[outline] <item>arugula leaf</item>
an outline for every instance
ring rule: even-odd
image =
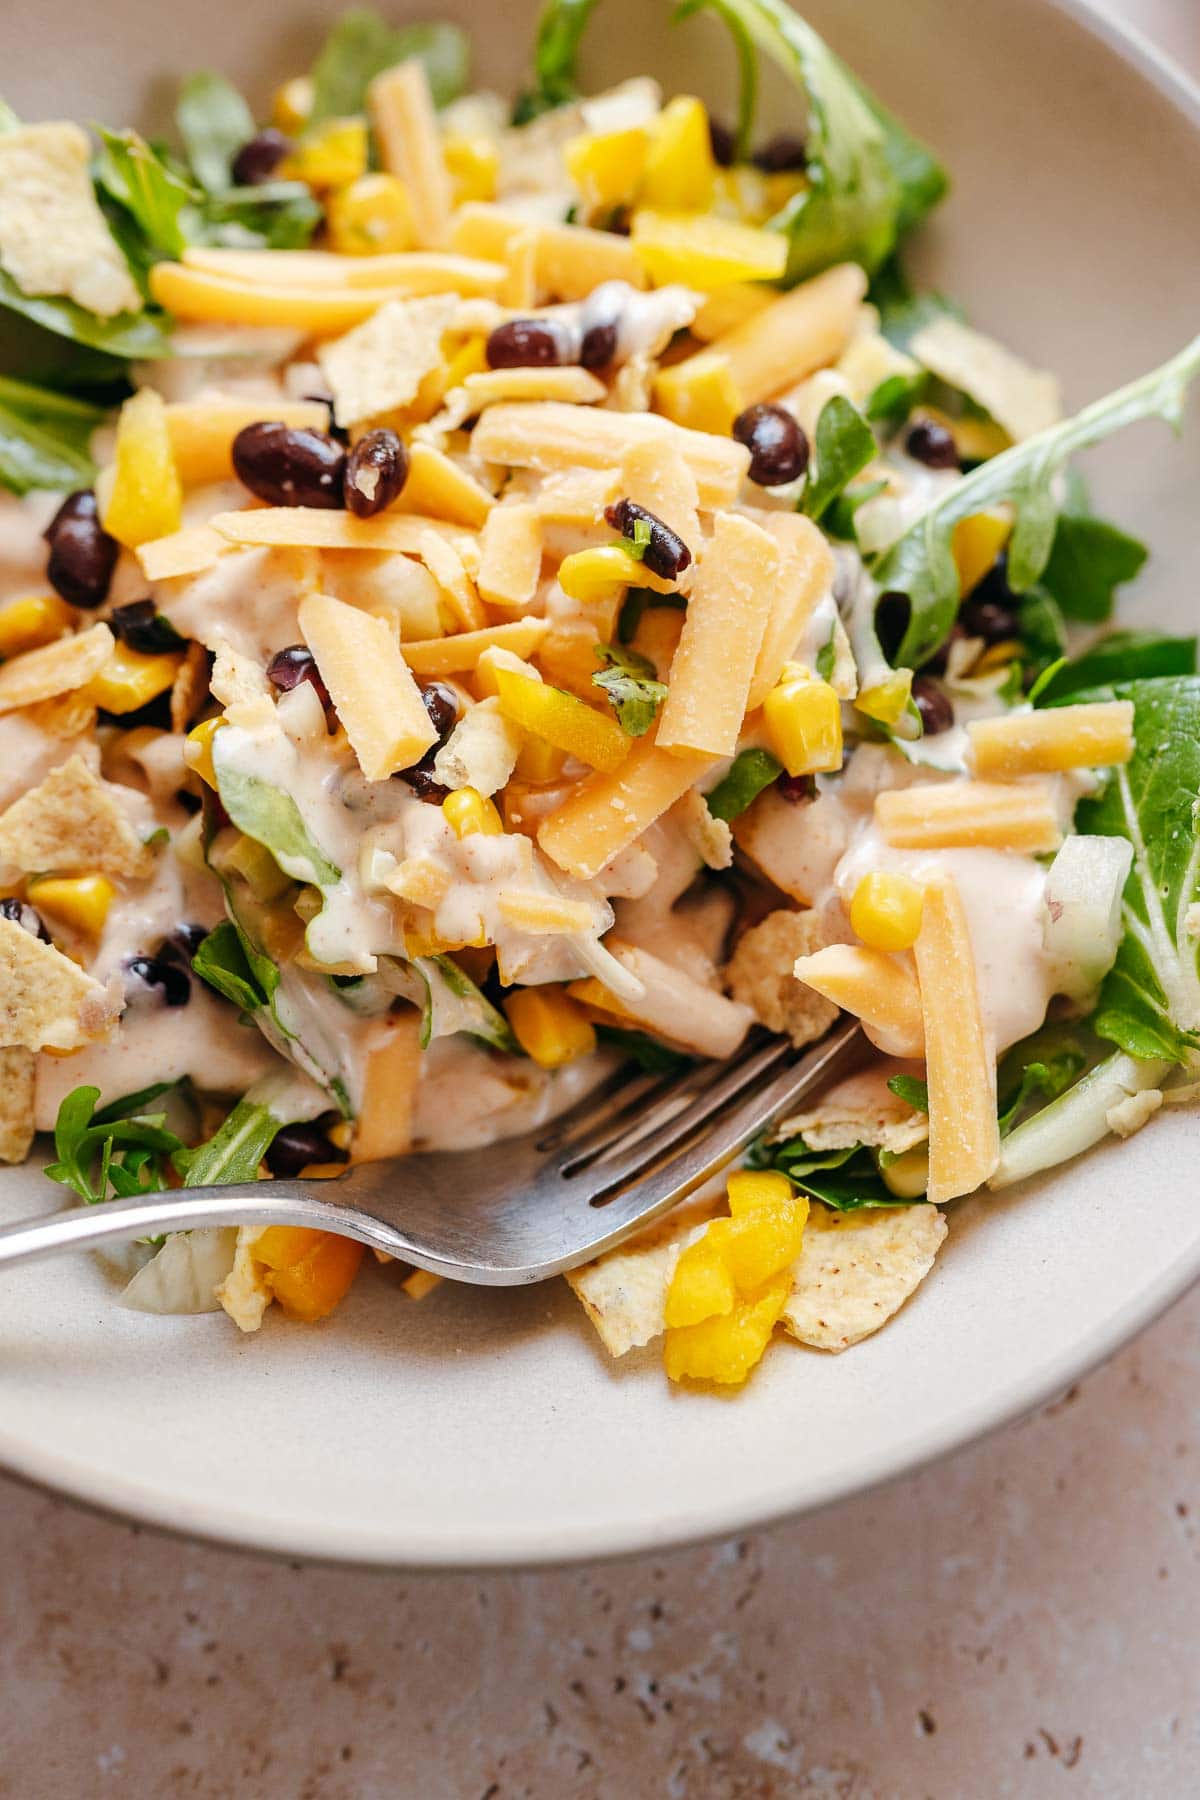
[[[261,778],[223,764],[219,756],[219,733],[214,758],[220,799],[232,822],[244,833],[269,849],[282,869],[294,879],[321,887],[331,886],[340,879],[340,870],[328,860],[312,839],[294,798]]]
[[[1094,403],[1075,416],[987,460],[937,498],[871,570],[880,593],[907,595],[911,614],[896,657],[897,664],[916,668],[939,648],[953,624],[960,593],[958,573],[951,547],[954,526],[963,518],[1007,501],[1017,514],[1008,552],[1007,581],[1014,592],[1023,593],[1037,581],[1050,559],[1059,517],[1053,480],[1072,455],[1099,442],[1126,425],[1156,415],[1178,425],[1189,383],[1200,371],[1200,336],[1165,364]]]
[[[549,0],[539,19],[534,47],[534,78],[532,86],[519,96],[513,111],[513,125],[521,125],[574,99],[577,94],[576,71],[581,40],[597,0]]]
[[[893,250],[899,236],[919,221],[944,193],[947,179],[934,159],[860,84],[809,25],[780,0],[702,0],[684,9],[690,13],[706,3],[758,45],[804,91],[806,116],[807,184],[770,223],[791,240],[786,281],[790,283],[845,259],[859,262],[870,272],[878,268]]]
[[[1142,680],[1157,677],[1195,674],[1197,669],[1197,638],[1177,637],[1150,631],[1116,631],[1099,638],[1079,657],[1069,661],[1064,659],[1039,688],[1030,692],[1029,699],[1035,704],[1053,704],[1075,695],[1082,690],[1119,681]]]
[[[1129,764],[1114,769],[1102,794],[1079,803],[1075,823],[1080,832],[1124,837],[1133,844],[1133,863],[1123,897],[1124,933],[1113,968],[1104,981],[1092,1025],[1095,1032],[1135,1058],[1181,1062],[1200,1044],[1200,942],[1187,931],[1187,910],[1200,900],[1200,836],[1197,816],[1200,792],[1200,676],[1176,676],[1124,683],[1086,691],[1087,699],[1128,698],[1134,705],[1135,754]]]
[[[1094,516],[1064,511],[1059,517],[1050,555],[1041,576],[1042,587],[1056,600],[1066,618],[1101,623],[1112,615],[1115,588],[1137,576],[1148,557],[1147,546],[1112,524]]]
[[[151,314],[126,312],[105,318],[89,313],[69,299],[56,296],[26,296],[6,271],[0,268],[0,309],[20,315],[45,330],[116,358],[132,360],[163,358],[169,354],[169,336],[165,324]]]
[[[744,813],[763,790],[783,774],[783,766],[768,750],[750,747],[737,755],[726,773],[705,798],[712,818],[728,822]]]
[[[179,259],[191,238],[183,215],[201,199],[200,192],[172,170],[137,132],[129,130],[117,133],[97,126],[103,147],[97,166],[97,181],[105,193],[128,213],[144,239],[147,247],[161,258]]]
[[[892,1193],[883,1180],[871,1151],[860,1144],[834,1151],[813,1153],[801,1136],[774,1145],[758,1144],[747,1160],[751,1166],[779,1169],[802,1191],[837,1211],[894,1208],[926,1203],[922,1199],[904,1199]]]
[[[90,436],[106,415],[104,409],[19,381],[0,376],[0,485],[21,496],[33,489],[63,490],[91,484],[95,472],[88,448]]]
[[[250,109],[237,89],[220,74],[201,70],[182,83],[176,108],[176,121],[192,171],[203,188],[211,194],[223,194],[231,185],[231,163],[238,152],[256,133],[256,124]]]
[[[928,373],[920,369],[913,375],[901,373],[894,374],[879,382],[868,398],[865,409],[865,415],[870,423],[899,427],[922,397],[928,385]]]
[[[928,1086],[924,1080],[903,1074],[889,1077],[886,1085],[890,1091],[916,1110],[928,1113],[929,1109]]]
[[[182,1149],[175,1152],[174,1165],[189,1186],[225,1185],[257,1179],[259,1167],[283,1123],[267,1106],[243,1098],[233,1109],[213,1137],[192,1150]]]
[[[592,675],[592,684],[603,690],[613,708],[622,731],[632,737],[640,737],[649,730],[668,692],[666,684],[657,679],[655,667],[646,657],[617,645],[596,644],[596,653],[605,659],[607,668]]]
[[[442,108],[466,89],[469,63],[469,43],[463,31],[448,22],[416,23],[396,28],[370,8],[353,8],[342,15],[329,33],[313,67],[313,104],[309,123],[315,125],[328,118],[361,115],[365,110],[367,86],[376,75],[414,56],[424,64],[435,104]]]
[[[596,1025],[596,1036],[599,1043],[619,1052],[637,1065],[643,1073],[673,1075],[691,1066],[694,1059],[644,1033],[603,1025]]]
[[[239,248],[295,249],[307,246],[325,213],[304,182],[279,180],[250,187],[230,188],[208,197],[204,210],[204,240],[217,246]]]
[[[1057,602],[1039,583],[1020,597],[1018,609],[1018,634],[1022,650],[1022,659],[1027,669],[1040,675],[1052,665],[1062,661],[1067,645],[1066,626]]]
[[[138,1108],[173,1084],[160,1084],[95,1111],[101,1090],[93,1086],[79,1086],[61,1101],[54,1131],[57,1160],[43,1170],[47,1178],[69,1187],[89,1205],[108,1199],[110,1183],[118,1193],[150,1191],[165,1183],[165,1160],[183,1147],[181,1139],[163,1127],[164,1114],[142,1114]]]
[[[819,521],[832,502],[877,454],[876,440],[870,426],[861,414],[844,395],[835,395],[824,405],[818,418],[815,437],[815,469],[808,473],[799,509],[815,521]]]
[[[191,967],[208,985],[245,1012],[252,1013],[268,1002],[269,994],[257,979],[251,966],[241,934],[231,920],[224,920],[208,933],[191,959]]]

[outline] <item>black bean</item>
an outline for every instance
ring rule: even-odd
[[[451,686],[439,681],[431,681],[422,687],[422,698],[431,722],[438,733],[439,740],[444,742],[456,723],[459,715],[459,703],[458,698]]]
[[[731,167],[735,161],[736,145],[734,133],[728,126],[710,115],[709,120],[709,135],[711,149],[714,161],[721,167]]]
[[[156,654],[173,651],[184,647],[185,641],[170,623],[159,613],[153,599],[144,599],[113,609],[107,621],[115,636],[133,650],[145,654]]]
[[[798,479],[807,469],[810,451],[807,436],[793,415],[784,407],[771,403],[759,403],[744,410],[734,421],[731,435],[751,451],[750,479],[760,486],[781,486]]]
[[[900,644],[906,634],[911,616],[911,602],[907,594],[890,590],[879,597],[874,614],[874,627],[885,658],[893,663]]]
[[[596,370],[607,368],[614,360],[617,352],[618,334],[616,322],[606,321],[591,325],[583,332],[579,362],[585,369]]]
[[[662,579],[673,580],[692,563],[692,553],[680,537],[656,515],[628,498],[622,498],[605,509],[605,520],[628,539],[633,539],[638,521],[648,525],[650,534],[642,559],[645,568]]]
[[[1006,557],[1002,556],[961,606],[959,620],[968,637],[982,638],[988,646],[1019,636],[1019,599],[1008,586]]]
[[[129,974],[148,988],[161,989],[163,1002],[170,1008],[186,1007],[191,995],[190,980],[186,972],[175,963],[160,957],[138,956],[128,960],[125,966]]]
[[[343,489],[346,508],[356,517],[369,518],[385,510],[400,494],[407,478],[409,466],[408,450],[399,436],[391,429],[377,429],[364,434],[347,454],[343,476]]]
[[[264,1159],[272,1175],[279,1177],[293,1177],[298,1175],[309,1165],[348,1161],[348,1151],[334,1145],[325,1131],[317,1123],[305,1123],[286,1124],[277,1133]]]
[[[791,804],[805,804],[816,799],[816,786],[815,779],[810,773],[791,777],[785,773],[775,783],[776,790],[784,800]]]
[[[51,937],[40,915],[34,907],[12,896],[7,896],[0,900],[0,917],[18,924],[31,935],[46,943],[51,943]]]
[[[267,127],[243,144],[232,160],[231,173],[234,184],[238,186],[255,186],[267,181],[274,175],[280,164],[291,150],[291,143],[283,133],[272,127]]]
[[[917,674],[912,685],[912,698],[920,714],[925,735],[930,736],[939,734],[953,727],[955,717],[953,703],[940,684],[928,674]]]
[[[486,346],[486,357],[489,367],[494,369],[533,366],[542,367],[558,366],[564,361],[562,337],[549,320],[515,318],[497,326],[489,335]]]
[[[88,489],[71,494],[61,505],[43,535],[50,546],[47,573],[52,586],[69,604],[93,610],[106,600],[120,545],[101,527],[95,494]]]
[[[929,467],[937,469],[958,469],[961,465],[952,432],[937,421],[922,418],[911,426],[905,440],[905,449],[910,456]]]
[[[775,135],[753,153],[752,162],[764,173],[781,173],[804,170],[808,164],[805,141],[793,134],[781,133]]]
[[[326,710],[331,706],[331,697],[318,669],[312,653],[305,645],[297,644],[281,649],[273,658],[267,669],[268,681],[281,692],[290,692],[304,682],[310,682]]]
[[[174,954],[181,956],[189,963],[209,934],[208,928],[196,923],[185,922],[178,925],[160,949],[160,954],[166,956]]]
[[[433,771],[433,762],[438,750],[436,746],[425,753],[418,763],[408,769],[398,772],[397,778],[405,782],[419,799],[439,805],[447,796],[450,790],[438,782]]]
[[[336,509],[343,508],[343,474],[346,457],[345,449],[326,434],[307,428],[293,428],[276,421],[265,421],[244,427],[234,439],[232,454],[237,476],[257,497],[273,505]]]

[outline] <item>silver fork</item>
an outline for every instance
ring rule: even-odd
[[[352,1167],[335,1179],[289,1179],[151,1193],[13,1223],[0,1231],[0,1265],[11,1265],[63,1251],[184,1229],[277,1224],[337,1232],[446,1278],[479,1285],[514,1286],[538,1281],[585,1263],[666,1211],[732,1161],[760,1131],[852,1062],[862,1038],[855,1023],[844,1023],[815,1048],[801,1053],[777,1038],[757,1038],[736,1063],[699,1064],[679,1079],[631,1075],[628,1066],[614,1072],[569,1112],[520,1137],[475,1150],[425,1153]]]

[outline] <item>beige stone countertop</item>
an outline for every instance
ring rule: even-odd
[[[1037,1416],[913,1477],[796,1524],[658,1559],[539,1574],[410,1578],[282,1563],[160,1537],[0,1480],[0,1795],[6,1800],[168,1800],[650,1800],[1042,1800],[1184,1800],[1200,1788],[1200,1296],[1197,1291],[1105,1367]],[[1198,0],[1107,0],[1193,69],[1200,69]]]

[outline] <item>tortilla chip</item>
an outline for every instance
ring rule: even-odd
[[[209,682],[211,694],[224,708],[271,695],[271,689],[262,665],[254,658],[239,651],[224,638],[216,638],[213,643],[215,658]]]
[[[90,733],[96,723],[97,708],[84,689],[39,702],[22,709],[22,717],[50,737],[68,740]]]
[[[209,658],[207,649],[200,643],[192,639],[171,690],[170,701],[171,730],[178,733],[186,732],[206,700],[209,692]]]
[[[253,1248],[265,1229],[260,1226],[238,1228],[236,1247],[232,1270],[215,1289],[215,1298],[243,1333],[252,1333],[260,1328],[263,1316],[274,1297],[268,1282],[268,1270],[253,1257]]]
[[[110,655],[115,640],[107,625],[99,623],[85,631],[13,657],[0,667],[0,714],[31,705],[81,688],[97,674]]]
[[[109,992],[55,947],[40,941],[15,922],[0,917],[0,1043],[30,1049],[75,1050],[104,1035],[119,1011],[119,1003]]]
[[[646,1344],[663,1332],[666,1296],[680,1253],[699,1231],[724,1206],[720,1196],[713,1196],[680,1206],[635,1239],[590,1264],[567,1273],[565,1278],[581,1302],[606,1348],[615,1358]]]
[[[933,1205],[919,1203],[904,1207],[838,1213],[816,1203],[811,1207],[800,1255],[793,1267],[793,1290],[783,1310],[782,1323],[802,1344],[839,1352],[874,1332],[898,1310],[929,1272],[948,1228],[943,1214]]]
[[[120,790],[100,779],[77,753],[14,803],[0,817],[0,862],[28,873],[51,871],[62,873],[96,872],[115,878],[143,878],[151,872],[154,856],[142,843],[118,797]]]
[[[792,971],[796,958],[833,943],[849,942],[851,935],[840,906],[795,911],[782,908],[771,913],[742,935],[725,972],[727,990],[734,999],[748,1006],[770,1031],[788,1034],[794,1044],[800,1047],[821,1037],[837,1019],[839,1008],[796,979]]]
[[[0,1162],[21,1163],[28,1153],[34,1134],[34,1059],[31,1051],[21,1046],[0,1047]]]
[[[460,304],[454,295],[434,295],[417,298],[389,300],[366,320],[341,337],[318,348],[317,359],[334,397],[335,419],[340,426],[348,426],[408,404],[415,398],[421,381],[442,362],[441,340]]]
[[[922,1077],[923,1067],[886,1058],[832,1086],[813,1107],[786,1118],[770,1135],[777,1142],[799,1134],[813,1151],[837,1150],[861,1144],[899,1154],[928,1139],[928,1117],[891,1092],[887,1085],[889,1077],[903,1072]]]

